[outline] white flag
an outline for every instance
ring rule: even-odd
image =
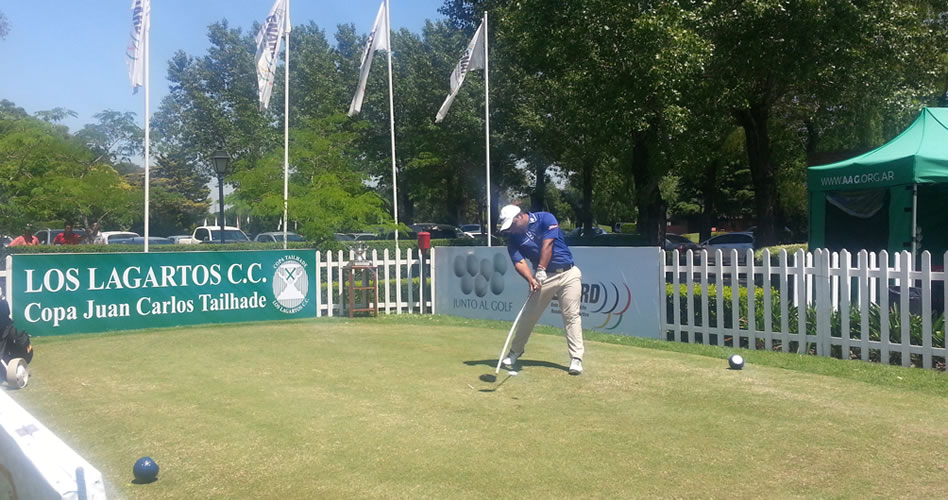
[[[291,26],[288,7],[288,0],[275,0],[270,12],[255,38],[257,49],[255,59],[257,68],[258,84],[258,93],[261,109],[266,109],[268,106],[275,77],[277,60],[284,34],[291,32]]]
[[[451,90],[436,116],[436,123],[441,123],[452,104],[468,72],[472,70],[480,69],[484,69],[484,26],[482,22],[457,65],[452,72],[450,78],[450,84]]]
[[[144,60],[145,52],[144,41],[145,35],[150,28],[150,0],[132,0],[131,6],[132,16],[132,25],[129,44],[127,50],[127,60],[130,82],[133,88],[133,93],[136,93],[138,88],[144,85]]]
[[[385,8],[385,1],[381,5],[371,32],[369,35],[362,58],[360,68],[360,78],[359,83],[351,103],[348,113],[350,117],[358,114],[361,110],[365,92],[365,88],[373,57],[376,50],[389,50],[389,30]]]

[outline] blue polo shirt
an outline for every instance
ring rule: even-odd
[[[552,257],[548,266],[549,270],[572,266],[574,262],[572,255],[564,239],[564,235],[555,217],[547,212],[529,213],[529,222],[526,231],[522,234],[511,234],[508,239],[508,251],[512,261],[516,263],[524,259],[530,260],[535,270],[539,262],[542,243],[545,239],[553,239]]]

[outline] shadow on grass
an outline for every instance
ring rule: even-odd
[[[487,389],[480,389],[479,392],[484,393],[489,393],[497,391],[497,390],[512,377],[509,374],[495,386],[491,388]],[[487,382],[492,382],[496,380],[493,374],[487,374],[494,380],[486,380],[484,375],[481,376],[481,380]]]
[[[156,476],[155,478],[149,479],[134,479],[129,483],[139,485],[144,484],[148,484],[156,482],[158,480]]]
[[[568,367],[560,364],[545,361],[523,360],[522,359],[517,361],[517,366],[521,369],[527,367],[543,367],[557,369],[563,371],[568,371]],[[462,362],[466,365],[473,366],[485,365],[492,368],[496,368],[497,359],[488,359],[486,360],[470,360]]]

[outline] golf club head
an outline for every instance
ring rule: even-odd
[[[496,382],[497,378],[494,374],[487,373],[480,376],[479,379],[484,382],[492,383]]]

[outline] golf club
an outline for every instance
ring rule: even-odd
[[[535,292],[531,291],[516,317],[508,334],[496,366],[495,375],[499,372],[503,359],[507,351],[510,342],[518,324],[522,314],[527,304]]]

